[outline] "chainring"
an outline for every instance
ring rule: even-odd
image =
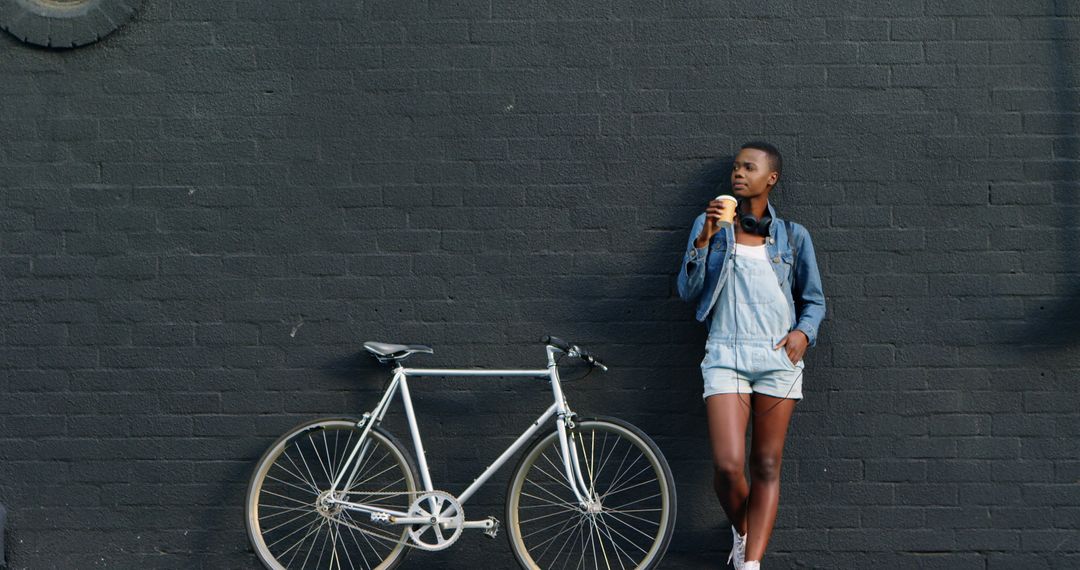
[[[409,526],[408,533],[413,545],[423,550],[434,551],[442,550],[452,545],[462,534],[464,518],[462,506],[452,494],[442,491],[433,491],[423,493],[412,503],[408,512],[409,517],[422,517],[434,519],[445,519],[441,522],[435,522],[428,524],[415,524]]]

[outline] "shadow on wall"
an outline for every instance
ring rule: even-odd
[[[1029,312],[1028,325],[1010,342],[1024,350],[1034,351],[1048,348],[1074,345],[1080,342],[1080,263],[1076,254],[1080,246],[1080,230],[1074,205],[1080,204],[1077,194],[1077,186],[1080,182],[1080,162],[1074,159],[1080,158],[1080,138],[1065,135],[1080,132],[1080,122],[1077,117],[1080,106],[1077,95],[1077,78],[1072,68],[1066,43],[1070,33],[1064,18],[1048,18],[1052,40],[1050,54],[1057,111],[1062,123],[1056,132],[1063,134],[1055,138],[1055,157],[1052,174],[1055,184],[1060,191],[1054,194],[1057,204],[1064,207],[1058,209],[1060,225],[1057,231],[1060,238],[1059,253],[1061,260],[1059,271],[1066,276],[1065,300],[1055,301],[1056,306],[1040,306],[1039,310]]]
[[[691,178],[686,185],[682,193],[687,196],[700,198],[700,206],[697,210],[703,210],[707,201],[721,194],[731,194],[730,177],[734,162],[734,154],[705,164]]]
[[[694,218],[703,211],[708,201],[719,194],[730,193],[730,172],[734,159],[733,155],[709,161],[687,176],[686,181],[675,188],[658,188],[653,196],[628,205],[639,209],[637,223],[628,224],[612,220],[603,209],[584,212],[596,218],[585,220],[602,229],[609,239],[608,250],[615,255],[608,259],[601,255],[597,268],[586,270],[584,266],[567,267],[569,278],[555,280],[550,295],[559,300],[559,309],[549,318],[567,323],[562,332],[569,341],[581,343],[599,351],[601,358],[608,351],[632,357],[635,363],[612,361],[617,369],[630,365],[641,371],[659,365],[663,367],[697,366],[704,343],[704,329],[695,321],[693,307],[678,297],[675,285],[677,271]],[[633,244],[623,250],[620,244]]]

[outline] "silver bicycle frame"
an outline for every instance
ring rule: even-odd
[[[579,503],[584,507],[591,501],[592,491],[583,478],[576,448],[568,443],[567,421],[572,415],[562,391],[554,354],[564,351],[548,345],[547,350],[547,370],[433,369],[396,367],[392,381],[376,407],[364,416],[362,433],[332,484],[329,494],[330,501],[343,507],[364,512],[389,514],[399,518],[406,517],[407,513],[335,499],[336,493],[350,467],[348,481],[352,480],[360,467],[365,445],[371,429],[383,420],[395,392],[400,392],[414,446],[418,466],[424,490],[429,492],[434,490],[421,437],[411,399],[407,378],[411,376],[420,377],[495,376],[549,378],[554,401],[526,430],[456,498],[462,505],[552,418],[557,418],[556,425],[563,462],[564,474]],[[487,521],[468,522],[466,526],[483,526]],[[412,521],[403,518],[399,523],[407,524],[424,521]]]

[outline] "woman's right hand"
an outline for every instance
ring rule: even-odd
[[[724,213],[731,217],[730,209],[735,209],[735,203],[729,200],[722,200],[714,199],[709,202],[705,211],[706,219],[699,236],[695,239],[694,246],[698,248],[707,246],[710,242],[712,238],[720,229],[717,224]]]

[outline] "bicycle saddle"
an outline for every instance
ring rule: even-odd
[[[386,343],[372,341],[364,342],[364,348],[374,355],[381,362],[387,362],[391,360],[400,361],[415,353],[424,353],[433,354],[433,349],[427,346],[421,345],[409,345]]]

